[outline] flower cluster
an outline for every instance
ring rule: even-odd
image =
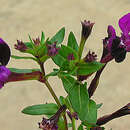
[[[116,35],[116,32],[113,26],[111,25],[108,26],[108,31],[107,29],[108,34],[108,38],[107,36],[103,41],[104,46],[105,56],[104,55],[101,61],[103,62],[107,62],[114,58],[116,62],[121,62],[125,59],[127,51],[128,52],[130,52],[130,13],[128,13],[119,20],[119,26],[122,31],[121,35],[120,37]],[[106,55],[107,54],[108,54],[109,52],[109,57],[107,60]]]

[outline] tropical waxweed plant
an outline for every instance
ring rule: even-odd
[[[5,83],[20,81],[31,80],[36,80],[40,82],[49,89],[49,91],[54,99],[56,103],[51,103],[39,104],[27,107],[22,110],[22,113],[30,115],[44,115],[43,119],[38,124],[40,129],[45,130],[68,130],[70,127],[73,130],[85,130],[83,129],[92,130],[103,130],[105,129],[103,125],[116,118],[130,114],[130,102],[126,105],[118,110],[110,114],[105,115],[97,119],[97,113],[102,104],[98,104],[91,98],[98,86],[100,77],[107,64],[114,59],[118,63],[124,61],[127,52],[130,52],[130,12],[122,17],[119,21],[119,26],[122,32],[121,36],[117,36],[115,30],[113,26],[109,25],[107,30],[108,36],[103,39],[103,50],[101,59],[97,62],[97,55],[93,52],[89,51],[84,58],[82,54],[85,44],[91,33],[94,23],[84,20],[86,21],[81,22],[82,27],[81,38],[79,45],[72,31],[68,37],[67,45],[62,44],[64,38],[65,32],[65,28],[60,29],[52,38],[45,39],[44,33],[42,32],[41,38],[32,39],[29,35],[29,42],[24,42],[17,39],[17,44],[14,45],[15,49],[23,53],[31,54],[28,58],[27,56],[23,57],[14,55],[11,55],[10,49],[6,42],[0,38],[0,88],[2,88]],[[17,59],[24,59],[26,60],[30,59],[34,61],[39,65],[39,69],[29,69],[7,68],[6,66],[9,61],[10,57]],[[62,82],[65,91],[67,95],[66,97],[61,96],[57,97],[52,85],[49,83],[48,79],[53,76],[57,76]],[[57,65],[57,68],[53,68],[50,73],[46,73],[45,69],[46,69],[45,63],[50,59]],[[87,78],[94,74],[95,75],[90,84],[87,84]],[[80,124],[76,122],[79,119]]]

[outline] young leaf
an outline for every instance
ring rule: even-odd
[[[57,44],[57,45],[61,43],[62,43],[62,42],[64,39],[65,32],[65,28],[64,27],[60,29],[55,35],[56,36],[53,36],[50,40],[51,44],[52,43],[56,42]]]
[[[78,66],[78,72],[77,70],[78,75],[87,75],[95,72],[102,68],[104,64],[103,64],[99,62],[93,62],[91,63],[80,63],[76,66]]]
[[[24,44],[25,44],[27,48],[32,49],[33,49],[33,47],[31,43],[32,42],[24,42]]]
[[[51,76],[55,76],[59,73],[59,69],[54,70],[53,68],[53,72],[50,73],[45,76],[47,78]]]
[[[97,109],[98,109],[104,104],[102,103],[96,105]]]
[[[32,45],[32,49],[36,48],[35,47],[34,42],[33,43],[32,39],[30,35],[27,36],[29,36],[30,44]]]
[[[37,59],[32,57],[24,57],[13,55],[11,55],[11,58],[18,59],[30,59],[36,61],[37,61]]]
[[[65,75],[67,76],[62,76],[60,77],[62,81],[64,88],[67,93],[69,93],[72,88],[74,85],[76,81],[74,78],[68,75],[69,76]]]
[[[56,56],[52,57],[53,60],[55,64],[59,66],[60,67],[62,67],[64,63],[69,64],[68,61],[69,63],[68,56],[71,54],[73,54],[74,58],[74,60],[77,60],[78,59],[78,55],[77,55],[76,51],[69,47],[64,45],[63,44],[59,50],[58,54]]]
[[[27,107],[22,110],[22,113],[30,115],[52,115],[56,113],[58,109],[58,106],[57,105],[53,103],[48,103],[50,104],[41,104],[30,106]]]
[[[86,119],[85,120],[89,123],[91,123],[96,124],[97,120],[97,108],[96,103],[92,100],[90,98],[89,103],[87,109],[87,113],[86,111],[87,115],[86,113]]]
[[[81,123],[80,126],[79,125],[78,130],[84,130],[83,127],[83,125]]]
[[[76,51],[78,51],[78,44],[74,35],[73,32],[70,32],[68,39],[68,41],[67,45],[69,46]]]
[[[44,44],[45,42],[45,37],[44,32],[42,32],[41,37],[41,44]]]
[[[20,69],[14,68],[10,68],[8,69],[12,72],[21,73],[30,73],[36,71],[40,71],[40,69]]]

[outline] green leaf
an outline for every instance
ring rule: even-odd
[[[31,44],[33,49],[35,49],[35,46],[33,41],[32,40],[31,36],[29,34],[28,37],[29,35],[30,44]]]
[[[78,115],[81,121],[88,121],[86,122],[91,123],[95,124],[97,120],[97,109],[96,104],[93,100],[89,100],[89,97],[88,92],[86,86],[86,82],[85,84],[75,83],[72,88],[71,90],[70,88],[69,94],[69,98],[73,108],[75,112],[77,112]]]
[[[58,74],[60,70],[58,69],[54,70],[56,69],[53,69],[53,72],[50,73],[45,76],[47,78],[51,76],[55,76],[58,75]]]
[[[83,127],[83,125],[81,123],[80,126],[79,125],[78,130],[84,130]]]
[[[99,62],[86,63],[84,62],[85,63],[80,63],[76,66],[78,66],[78,72],[77,70],[78,75],[86,75],[91,74],[99,70],[100,69],[105,65]]]
[[[57,105],[53,103],[48,103],[50,104],[41,104],[30,106],[27,107],[22,110],[22,113],[30,115],[52,115],[56,113],[58,109],[58,106]]]
[[[36,71],[40,71],[40,69],[20,69],[14,68],[10,68],[8,69],[12,72],[19,73],[31,73]]]
[[[42,32],[41,37],[41,44],[44,44],[45,42],[45,37],[44,32]]]
[[[88,121],[84,121],[83,120],[82,125],[86,126],[87,130],[91,130],[91,128],[96,127],[98,127],[98,125],[91,123],[86,122]]]
[[[33,47],[31,43],[32,42],[24,42],[24,44],[25,44],[27,48],[32,49],[33,49]]]
[[[46,60],[50,58],[48,55],[45,55],[41,57],[40,60],[43,64]]]
[[[104,104],[102,103],[96,105],[97,109],[98,109]]]
[[[61,43],[62,43],[62,42],[64,38],[65,32],[65,28],[64,27],[60,29],[55,35],[56,36],[53,36],[50,40],[51,43],[57,42],[57,45]]]
[[[74,78],[68,75],[64,76],[62,76],[60,77],[62,81],[64,88],[67,93],[69,93],[72,88],[74,85],[76,81]]]
[[[78,44],[74,35],[73,32],[70,32],[68,39],[68,41],[67,45],[69,46],[76,51],[78,51]]]
[[[11,58],[18,59],[30,59],[36,61],[37,61],[37,59],[32,57],[24,57],[13,55],[11,55]]]
[[[82,121],[85,120],[86,120],[87,109],[88,107],[89,101],[89,97],[88,92],[86,88],[86,84],[83,84],[75,83],[69,93],[69,98],[73,108],[75,112],[77,112],[79,117]]]
[[[53,60],[55,64],[59,66],[60,67],[64,66],[62,65],[65,64],[66,64],[67,67],[69,63],[68,57],[71,53],[72,55],[73,53],[74,59],[73,61],[77,61],[78,60],[78,56],[76,52],[76,51],[69,47],[64,45],[63,44],[59,50],[58,54],[56,56],[52,57]]]
[[[85,113],[87,113],[86,118],[85,120],[89,123],[91,123],[96,124],[97,120],[97,108],[96,103],[92,100],[90,98],[89,103],[87,108],[87,112]]]

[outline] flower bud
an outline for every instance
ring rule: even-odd
[[[74,53],[72,53],[68,55],[67,59],[70,61],[75,59],[74,55],[72,54]]]
[[[27,46],[25,45],[23,41],[17,40],[17,44],[14,45],[15,49],[21,51],[21,52],[25,52],[27,50]]]
[[[58,52],[60,48],[57,48],[56,46],[56,42],[52,43],[54,44],[47,44],[48,54],[48,56],[52,57],[50,56],[56,56],[54,55],[58,54]]]
[[[84,22],[81,21],[82,27],[82,38],[87,39],[91,33],[93,25],[95,24],[93,23],[92,23],[89,21],[84,20]]]
[[[33,39],[34,44],[37,46],[41,45],[40,44],[40,38],[39,37],[35,39]]]
[[[42,122],[38,123],[39,124],[39,128],[41,128],[43,130],[58,130],[58,126],[57,123],[62,112],[64,112],[66,110],[66,106],[64,105],[59,108],[59,109],[56,113],[56,114],[51,117],[52,118],[47,119],[43,117],[43,118]]]

